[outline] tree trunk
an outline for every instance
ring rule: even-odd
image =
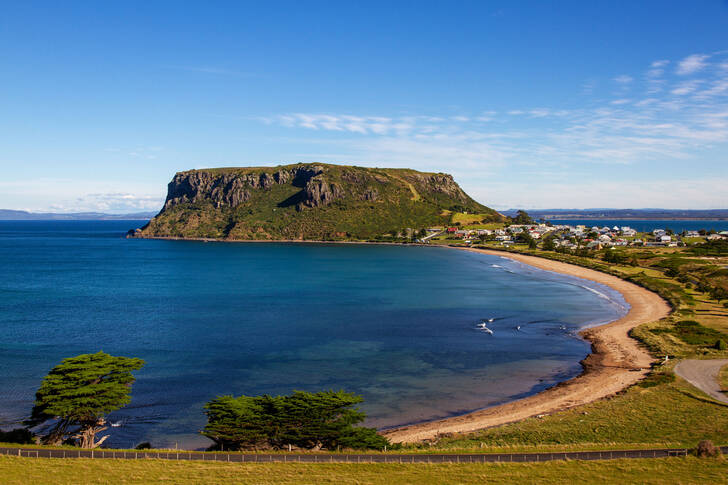
[[[99,418],[94,421],[82,422],[78,433],[74,436],[78,441],[81,448],[93,449],[101,445],[108,437],[108,435],[103,437],[98,441],[96,441],[96,434],[107,429],[105,418]]]
[[[55,446],[59,446],[63,443],[64,437],[67,433],[67,428],[69,427],[69,423],[65,420],[61,420],[56,423],[56,425],[50,430],[51,431],[42,438],[41,443],[45,445]]]

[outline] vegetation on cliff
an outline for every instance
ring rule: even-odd
[[[196,170],[177,173],[169,185],[167,199],[161,212],[142,230],[141,235],[149,237],[183,237],[269,240],[274,239],[312,240],[376,239],[385,235],[419,231],[427,227],[448,224],[453,214],[465,212],[478,215],[482,221],[500,221],[504,219],[499,213],[476,202],[461,189],[449,174],[425,173],[407,169],[387,169],[319,164],[296,164],[275,167],[223,168]]]

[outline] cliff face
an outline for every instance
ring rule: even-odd
[[[375,169],[322,164],[299,164],[276,167],[214,169],[196,170],[177,173],[168,186],[168,194],[163,209],[141,233],[146,236],[202,237],[248,239],[299,239],[372,238],[385,232],[405,228],[417,229],[447,222],[447,211],[464,211],[482,213],[493,220],[500,220],[500,215],[476,202],[464,193],[450,175],[418,172],[405,169]]]
[[[237,173],[233,171],[220,174],[213,171],[197,170],[178,173],[168,185],[168,194],[163,210],[169,209],[180,204],[203,202],[211,202],[217,209],[224,206],[234,208],[250,200],[252,190],[263,189],[269,189],[275,184],[289,184],[303,187],[306,198],[300,202],[314,208],[320,205],[328,205],[333,196],[331,189],[324,179],[316,179],[317,176],[323,173],[323,167],[317,165],[307,166],[303,165],[294,168],[278,170],[272,173],[267,172],[257,173]]]

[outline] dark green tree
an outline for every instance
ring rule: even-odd
[[[378,435],[374,429],[353,426],[363,421],[365,415],[354,406],[363,400],[360,396],[342,391],[328,391],[313,393],[297,391],[287,396],[221,396],[211,401],[204,407],[209,420],[202,434],[215,441],[217,449],[248,449],[271,448],[279,449],[289,446],[311,449],[346,447],[353,448],[381,448],[388,444],[386,438]]]
[[[514,224],[532,224],[533,222],[532,218],[530,216],[526,211],[522,210],[518,210],[516,216],[512,218],[513,225]]]
[[[135,379],[131,372],[139,369],[144,365],[144,361],[137,358],[117,357],[101,352],[94,354],[85,354],[65,359],[50,371],[43,381],[36,394],[36,400],[30,417],[25,424],[31,427],[37,426],[49,421],[54,421],[49,431],[41,440],[46,444],[58,445],[67,440],[72,440],[83,448],[95,448],[102,444],[108,435],[96,442],[96,434],[106,429],[105,415],[130,403],[131,386]]]
[[[553,235],[549,235],[543,238],[542,246],[542,249],[546,251],[554,251],[556,248]]]

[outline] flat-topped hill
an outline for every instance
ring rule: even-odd
[[[323,164],[304,163],[273,167],[216,168],[193,170],[177,173],[169,184],[167,197],[163,208],[142,231],[141,236],[272,240],[277,239],[312,240],[373,239],[385,234],[401,232],[405,229],[417,231],[427,227],[448,224],[452,211],[482,214],[484,220],[500,221],[504,216],[470,198],[448,174],[419,172],[411,169],[385,169]]]

